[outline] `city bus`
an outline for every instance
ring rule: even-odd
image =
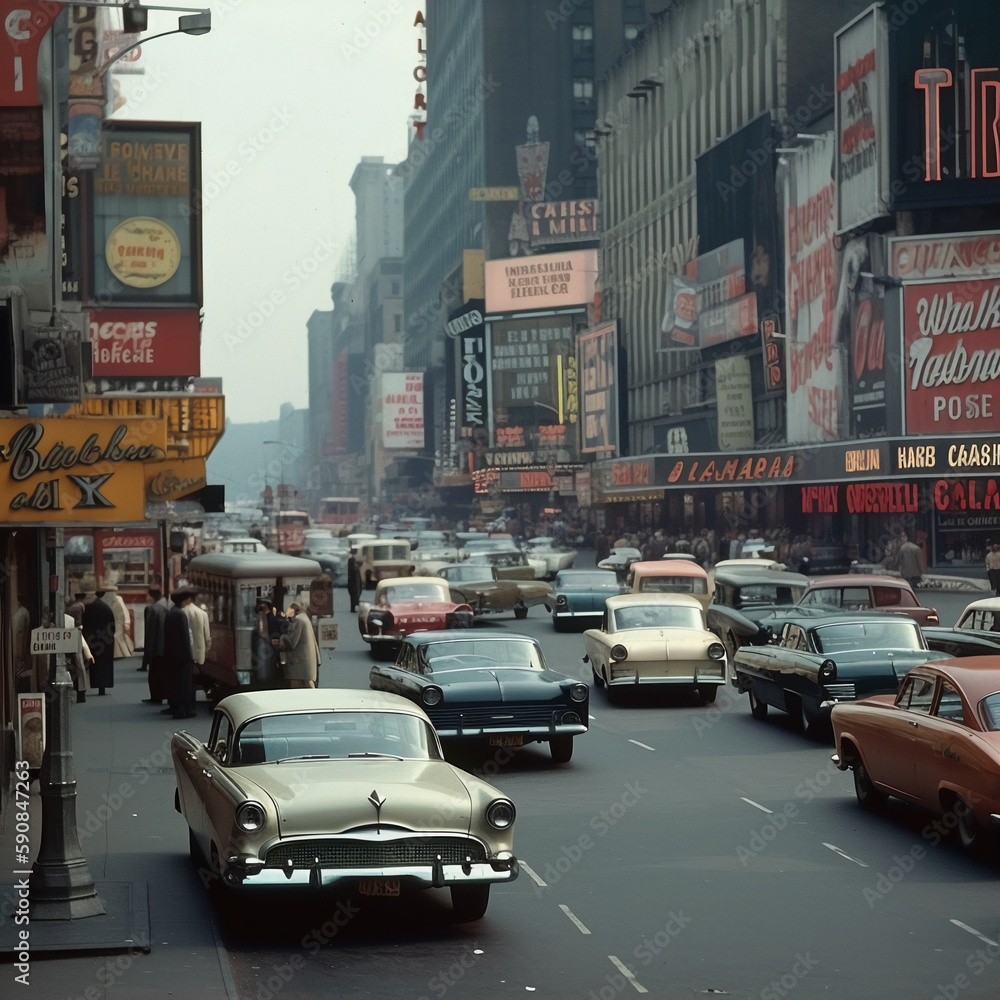
[[[275,520],[276,548],[280,553],[296,556],[301,555],[305,546],[305,530],[310,527],[310,521],[308,513],[295,510],[282,510],[276,512],[274,516]]]
[[[351,528],[363,520],[366,514],[365,506],[359,498],[353,497],[327,497],[321,499],[316,521],[317,524],[343,528]]]
[[[272,656],[261,655],[258,645],[262,640],[258,627],[257,604],[262,598],[271,601],[277,614],[284,614],[292,602],[307,610],[310,606],[310,591],[323,573],[321,566],[313,560],[266,551],[257,553],[235,554],[211,553],[197,556],[190,561],[186,575],[188,585],[198,590],[199,600],[209,615],[212,642],[204,663],[199,669],[198,683],[212,702],[238,690],[284,687],[284,680],[274,669]],[[322,615],[332,615],[332,590],[327,590],[331,605],[322,609]]]

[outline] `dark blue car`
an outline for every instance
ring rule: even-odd
[[[610,570],[574,570],[560,570],[553,582],[553,594],[546,601],[546,608],[552,613],[554,630],[565,631],[571,624],[578,623],[583,627],[593,627],[599,625],[603,617],[606,598],[623,593],[623,585],[616,573]]]

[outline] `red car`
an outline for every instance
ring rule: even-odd
[[[904,613],[922,625],[939,625],[939,617],[935,609],[921,605],[909,584],[898,577],[861,574],[847,574],[816,578],[810,582],[798,603],[798,607],[830,607],[852,612],[866,610],[892,611]]]
[[[925,829],[926,837],[933,828],[939,840],[952,830],[966,849],[978,847],[1000,829],[1000,656],[978,656],[938,661],[915,667],[906,674],[896,696],[884,695],[834,706],[831,717],[837,753],[832,758],[840,770],[852,769],[858,803],[868,811],[880,807],[888,796],[899,797],[941,817]]]
[[[358,626],[363,640],[369,644],[373,656],[377,658],[394,651],[403,638],[413,632],[473,627],[474,610],[469,604],[457,604],[452,601],[447,581],[439,577],[414,577],[382,579],[377,585],[373,603],[361,602],[358,607]]]

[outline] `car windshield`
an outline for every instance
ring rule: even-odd
[[[1000,632],[1000,611],[984,609],[968,609],[956,627],[965,630]]]
[[[394,544],[396,545],[378,545],[370,547],[371,560],[386,560],[405,561],[410,559],[410,549],[409,545]]]
[[[533,642],[516,639],[489,638],[485,639],[477,638],[428,643],[424,648],[424,662],[430,665],[432,672],[437,673],[451,669],[460,669],[472,666],[511,666],[545,669],[539,648]]]
[[[244,725],[238,735],[234,762],[238,764],[277,763],[287,759],[318,758],[344,759],[351,757],[384,756],[414,759],[441,759],[433,733],[424,720],[408,713],[361,711],[327,711],[271,715],[253,719]]]
[[[703,594],[707,593],[707,581],[704,577],[690,576],[644,576],[639,579],[639,591],[647,593],[674,593]]]
[[[474,563],[442,569],[440,574],[449,581],[458,582],[484,582],[492,579],[492,572],[489,563]]]
[[[770,583],[755,583],[740,587],[736,600],[736,608],[762,604],[786,606],[797,604],[804,590],[804,586],[780,586]]]
[[[410,601],[430,601],[449,602],[449,597],[446,586],[443,582],[440,587],[432,583],[405,583],[396,585],[384,587],[380,594],[380,601],[389,604]]]
[[[989,731],[1000,731],[1000,692],[996,692],[984,698],[980,705],[981,713],[985,728]]]
[[[914,621],[900,619],[901,621],[861,623],[840,623],[817,627],[814,632],[818,653],[830,653],[857,650],[896,649],[921,650],[925,648],[919,628]]]
[[[631,606],[619,608],[614,611],[615,630],[650,628],[687,628],[705,630],[700,610],[692,607],[664,605],[646,605],[644,606]]]
[[[558,574],[555,581],[555,588],[588,589],[606,589],[616,591],[620,590],[620,584],[614,574],[606,571],[588,573]]]

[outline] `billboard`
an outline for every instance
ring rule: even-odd
[[[599,202],[595,197],[568,201],[543,201],[522,203],[522,208],[527,224],[529,243],[532,247],[537,246],[585,242],[599,239],[600,232],[599,213]]]
[[[619,410],[618,371],[618,321],[616,320],[579,335],[577,345],[580,410],[580,453],[598,453],[609,457],[620,450],[618,427]]]
[[[746,355],[736,355],[715,360],[718,447],[720,451],[738,451],[752,448],[755,440],[753,399],[750,361]]]
[[[143,309],[123,307],[114,309],[95,309],[90,311],[89,337],[92,348],[92,375],[96,377],[121,377],[128,378],[200,376],[200,322],[198,309]]]
[[[403,373],[383,373],[381,377],[382,409],[382,442],[385,449],[398,449],[418,450],[423,448],[425,441],[424,418],[424,372]]]
[[[903,334],[905,434],[995,434],[997,429],[997,408],[993,387],[1000,374],[1000,351],[997,346],[1000,329],[1000,276],[988,279],[904,284],[903,293]]]
[[[835,129],[837,148],[835,167],[837,198],[836,231],[841,233],[888,214],[886,198],[888,193],[888,152],[885,138],[888,120],[889,61],[887,43],[886,12],[878,6],[873,6],[835,34],[835,62],[836,80]]]
[[[830,132],[789,154],[784,180],[785,272],[787,371],[787,439],[792,443],[811,443],[838,439],[841,435],[842,384],[840,351],[834,341],[834,314],[837,303],[837,274],[834,246],[835,188],[832,179],[835,139]]]
[[[101,162],[93,177],[91,257],[91,296],[102,303],[201,305],[200,158],[200,126],[196,123],[169,123],[105,121],[101,137]]]
[[[588,304],[593,301],[598,267],[596,248],[530,256],[499,259],[485,262],[486,306],[488,312],[495,313],[560,308]]]

